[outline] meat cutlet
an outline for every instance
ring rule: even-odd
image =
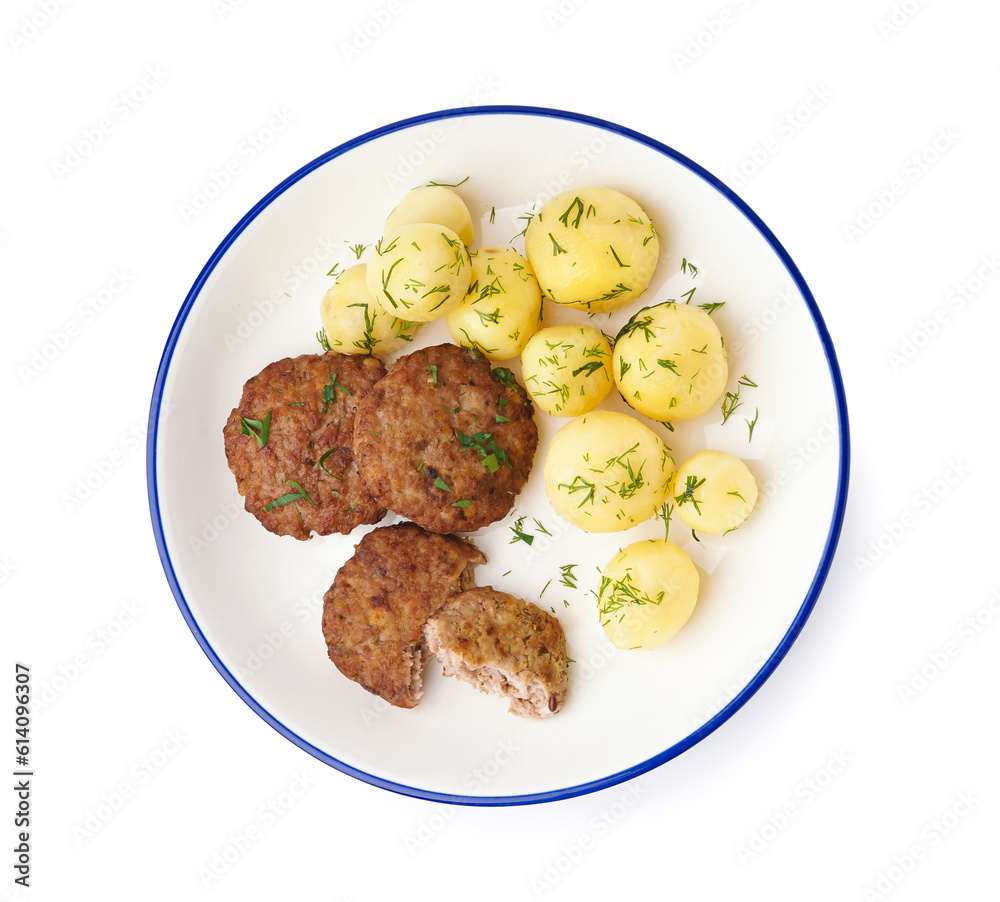
[[[349,533],[359,525],[378,523],[387,512],[362,482],[354,461],[352,448],[355,414],[359,403],[386,373],[378,358],[329,352],[282,359],[272,363],[245,383],[239,405],[232,411],[224,428],[225,455],[247,509],[271,532],[304,540],[315,534]]]
[[[444,674],[470,683],[484,693],[500,695],[510,699],[509,712],[523,717],[538,718],[551,716],[563,707],[568,687],[568,662],[565,636],[559,620],[534,604],[487,586],[469,590],[452,598],[427,620],[424,631],[429,649],[442,662]]]
[[[473,544],[457,537],[433,534],[410,522],[372,529],[358,542],[354,555],[341,567],[324,598],[322,628],[331,660],[344,675],[397,707],[410,708],[416,706],[422,691],[422,667],[428,655],[423,630],[426,620],[450,598],[473,585],[473,568],[487,559]]]
[[[386,375],[360,403],[355,421],[353,451],[363,481],[382,505],[435,533],[471,532],[503,518],[511,510],[530,473],[538,443],[538,433],[529,396],[507,368],[492,368],[487,358],[475,351],[448,343],[415,351],[396,360]]]

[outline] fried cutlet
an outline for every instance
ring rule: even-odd
[[[359,403],[385,374],[385,367],[377,358],[328,352],[281,359],[269,365],[245,383],[240,403],[231,413],[224,428],[225,455],[246,508],[271,532],[304,540],[315,534],[349,533],[358,525],[379,523],[387,511],[368,490],[357,472],[352,449],[355,413]]]
[[[531,603],[489,587],[473,588],[452,598],[427,620],[424,631],[429,649],[442,662],[444,674],[470,683],[484,693],[502,695],[510,700],[509,712],[523,717],[538,718],[550,716],[562,708],[568,688],[567,649],[564,632],[557,618]]]
[[[396,360],[386,375],[360,403],[355,421],[353,451],[362,479],[382,505],[435,533],[471,532],[505,517],[530,474],[539,440],[531,402],[508,368],[492,368],[488,360],[475,350],[444,344],[415,351]]]
[[[474,567],[487,559],[472,543],[459,538],[431,533],[410,522],[372,529],[358,542],[354,555],[342,566],[324,597],[322,628],[331,660],[344,675],[398,707],[414,708],[422,692],[422,667],[428,655],[423,633],[424,623],[443,603],[472,585]]]

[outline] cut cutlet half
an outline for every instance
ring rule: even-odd
[[[565,700],[568,684],[566,639],[558,619],[533,604],[487,586],[466,591],[450,599],[429,618],[424,628],[428,647],[442,664],[444,674],[468,682],[484,693],[499,695],[510,699],[509,712],[522,717],[535,718],[548,717],[560,710]]]
[[[410,522],[372,529],[360,540],[352,557],[341,567],[324,598],[322,628],[330,659],[345,676],[397,707],[410,708],[416,706],[423,690],[422,669],[428,656],[423,631],[426,621],[440,606],[474,584],[473,567],[486,561],[485,555],[470,542],[453,536],[433,534]]]

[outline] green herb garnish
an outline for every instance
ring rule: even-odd
[[[241,431],[243,435],[252,435],[257,442],[260,448],[265,447],[268,439],[272,416],[272,412],[270,409],[262,421],[240,417]]]
[[[511,370],[505,367],[497,367],[492,370],[492,377],[503,386],[518,391],[518,386],[515,377]],[[503,403],[507,399],[501,399]]]
[[[530,546],[533,542],[534,536],[524,532],[522,528],[525,520],[525,516],[520,516],[515,522],[515,524],[510,527],[514,535],[509,544],[513,544],[519,541],[523,541]]]
[[[608,245],[615,260],[621,268],[630,268],[630,264],[625,264],[620,258],[613,247],[614,246]]]
[[[560,566],[561,576],[560,583],[570,588],[577,588],[577,578],[572,571],[579,565],[573,564],[569,564]]]
[[[581,492],[585,493],[583,498],[577,508],[581,508],[587,502],[593,503],[596,489],[596,485],[588,481],[578,474],[570,484],[559,484],[557,488],[566,490],[569,495],[574,495]]]
[[[336,373],[331,372],[331,378],[329,383],[324,386],[322,399],[323,405],[321,413],[326,414],[330,406],[334,402],[336,395],[336,390],[339,389],[345,393],[353,396],[353,392],[342,383],[338,381],[338,377]]]
[[[337,448],[331,448],[322,455],[317,462],[319,467],[330,476],[338,481],[343,481],[343,480],[327,468],[324,463],[326,459],[337,451]]]
[[[734,411],[743,405],[739,397],[739,388],[736,393],[726,392],[725,396],[722,403],[722,411],[723,417],[722,424],[725,424]]]
[[[456,183],[442,183],[434,181],[428,182],[426,186],[429,187],[439,186],[442,187],[457,187],[463,184],[471,178],[467,176],[460,181]]]
[[[665,526],[665,530],[664,541],[668,540],[670,524],[673,508],[674,507],[666,502],[665,501],[655,515],[657,519],[663,519]]]
[[[650,327],[653,321],[653,317],[648,314],[640,319],[637,313],[620,331],[616,337],[615,341],[631,335],[637,331],[642,331],[647,341],[654,339],[656,335]]]
[[[572,376],[575,377],[582,373],[589,376],[602,369],[605,365],[603,361],[595,360],[596,361],[591,361],[579,367],[572,372]]]
[[[569,218],[575,208],[577,211],[576,216],[571,227],[578,228],[585,211],[583,203],[580,197],[576,196],[564,213],[559,217],[559,221],[569,228],[570,225]]]
[[[480,431],[470,436],[456,430],[455,435],[464,451],[470,448],[475,449],[481,456],[483,466],[491,473],[496,473],[502,464],[512,468],[508,455],[496,442],[491,433]]]
[[[706,482],[705,478],[698,479],[696,475],[692,475],[687,477],[684,491],[679,495],[675,496],[675,501],[678,507],[688,502],[692,504],[697,514],[701,514],[700,503],[694,496],[694,492]]]
[[[291,485],[296,491],[287,493],[269,503],[264,508],[265,512],[269,512],[276,507],[284,506],[299,500],[306,500],[309,504],[316,505],[309,493],[295,480],[286,480],[285,485]]]
[[[661,604],[665,596],[665,591],[661,590],[654,596],[640,591],[633,581],[631,573],[627,571],[620,580],[613,580],[602,575],[597,593],[598,608],[602,623],[609,622],[611,615],[623,614],[625,609],[638,605]]]
[[[520,220],[525,220],[526,223],[524,229],[516,235],[511,238],[509,243],[513,243],[518,237],[524,237],[531,222],[534,218],[535,215],[532,211],[531,213],[523,214],[516,218]]]

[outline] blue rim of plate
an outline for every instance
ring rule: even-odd
[[[845,513],[850,469],[850,448],[846,396],[834,347],[818,307],[802,275],[776,237],[747,204],[717,178],[690,159],[671,148],[632,129],[588,115],[540,107],[509,105],[493,105],[441,110],[403,119],[363,134],[319,156],[282,181],[249,210],[214,251],[190,289],[171,328],[156,375],[150,409],[146,465],[148,500],[157,549],[168,583],[186,623],[210,661],[243,701],[263,720],[298,747],[333,768],[376,787],[423,800],[473,806],[513,806],[562,800],[608,788],[646,773],[685,752],[725,723],[755,694],[785,656],[803,628],[821,592],[834,557]],[[690,170],[730,201],[763,236],[793,279],[807,305],[824,349],[834,390],[840,430],[840,465],[835,506],[823,553],[806,596],[790,626],[773,653],[743,689],[711,719],[681,741],[637,765],[587,783],[526,795],[478,797],[435,792],[390,781],[346,764],[301,738],[256,701],[223,663],[202,632],[180,588],[165,537],[159,511],[159,488],[156,479],[158,427],[162,396],[174,351],[188,316],[208,278],[234,241],[273,201],[301,179],[334,158],[395,131],[445,119],[486,115],[517,115],[555,118],[608,130],[642,144],[670,158]]]

